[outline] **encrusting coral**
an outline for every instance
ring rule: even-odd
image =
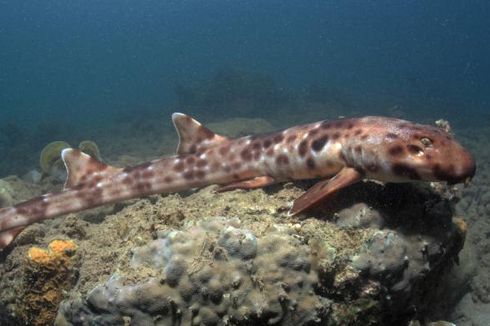
[[[63,297],[63,293],[71,288],[77,277],[75,270],[77,259],[75,255],[78,246],[71,240],[54,240],[49,244],[47,249],[36,247],[32,247],[28,250],[26,258],[27,262],[24,269],[22,287],[19,289],[21,293],[19,297],[20,302],[18,303],[20,315],[23,322],[30,325],[47,325],[52,323],[55,317],[58,306]]]
[[[77,248],[76,244],[70,240],[54,240],[48,245],[48,249],[44,249],[37,247],[31,247],[28,251],[27,256],[30,263],[50,269],[56,269],[58,264],[64,264],[66,260],[72,257]]]

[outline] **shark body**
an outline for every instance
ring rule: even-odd
[[[216,184],[220,185],[219,191],[257,188],[284,181],[308,179],[322,179],[294,202],[289,213],[296,215],[329,198],[340,189],[364,179],[371,179],[383,182],[432,181],[445,181],[452,184],[466,181],[475,175],[475,162],[470,154],[448,133],[440,128],[412,123],[404,120],[382,117],[369,117],[324,121],[298,126],[272,133],[231,139],[214,133],[189,116],[179,113],[173,113],[172,118],[179,136],[177,155],[148,162],[131,167],[119,168],[108,165],[93,158],[77,149],[66,149],[61,153],[68,175],[64,190],[44,195],[0,210],[0,249],[7,247],[27,225],[61,215],[127,199],[159,193],[169,193]]]

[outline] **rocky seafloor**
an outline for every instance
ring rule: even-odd
[[[442,187],[432,187],[427,184],[395,184],[383,186],[370,182],[360,183],[341,192],[329,205],[302,218],[286,215],[292,200],[302,194],[311,183],[285,184],[257,190],[216,193],[213,186],[194,192],[152,196],[74,214],[28,227],[15,242],[14,246],[0,255],[0,325],[7,325],[226,325],[361,325],[424,324],[450,317],[460,324],[482,325],[468,311],[468,305],[477,309],[486,301],[488,276],[478,271],[478,264],[485,264],[487,238],[479,232],[470,232],[476,226],[488,229],[486,219],[477,217],[488,216],[485,174],[475,179],[475,185],[465,190],[461,202],[454,208],[456,199]],[[17,202],[48,191],[59,189],[60,183],[48,177],[36,185],[12,176],[2,180],[5,202]],[[468,221],[470,230],[464,247],[467,228],[464,218]],[[119,163],[132,160],[125,157],[117,159]]]
[[[48,324],[55,320],[56,325],[220,325],[280,324],[287,325],[304,325],[389,324],[429,318],[433,301],[445,290],[441,280],[456,262],[464,242],[466,227],[462,219],[454,216],[450,202],[428,188],[406,184],[383,186],[372,183],[362,183],[343,191],[334,205],[307,218],[300,219],[287,216],[288,204],[304,190],[291,184],[266,189],[215,194],[211,186],[193,194],[157,196],[102,208],[31,226],[19,237],[13,250],[3,257],[0,273],[2,324]],[[75,243],[57,256],[51,244],[46,258],[33,255],[33,246],[45,248],[56,239]]]
[[[487,127],[461,130],[462,140],[474,154],[477,162],[477,173],[470,186],[463,191],[461,200],[456,207],[457,214],[465,214],[469,226],[467,239],[463,254],[466,262],[466,272],[473,275],[462,291],[464,295],[452,312],[450,316],[452,320],[459,325],[472,325],[481,326],[490,325],[490,148],[488,144],[490,137],[490,131]]]

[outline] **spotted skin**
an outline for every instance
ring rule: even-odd
[[[125,168],[118,168],[107,165],[75,149],[66,149],[61,153],[69,175],[63,191],[44,195],[8,208],[0,209],[0,249],[8,245],[25,226],[53,217],[131,198],[140,197],[158,193],[172,193],[213,184],[221,185],[220,191],[241,188],[250,189],[284,181],[321,178],[326,179],[301,197],[294,203],[291,213],[298,214],[328,198],[335,191],[363,179],[372,179],[384,182],[404,182],[412,180],[462,182],[472,177],[475,172],[475,163],[471,155],[446,132],[439,128],[386,117],[368,117],[319,122],[290,128],[279,132],[231,139],[214,133],[187,115],[175,113],[172,118],[180,139],[176,156],[156,160]]]

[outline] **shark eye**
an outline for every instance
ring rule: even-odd
[[[420,140],[421,143],[426,147],[428,147],[432,145],[432,140],[426,137],[422,137]]]

